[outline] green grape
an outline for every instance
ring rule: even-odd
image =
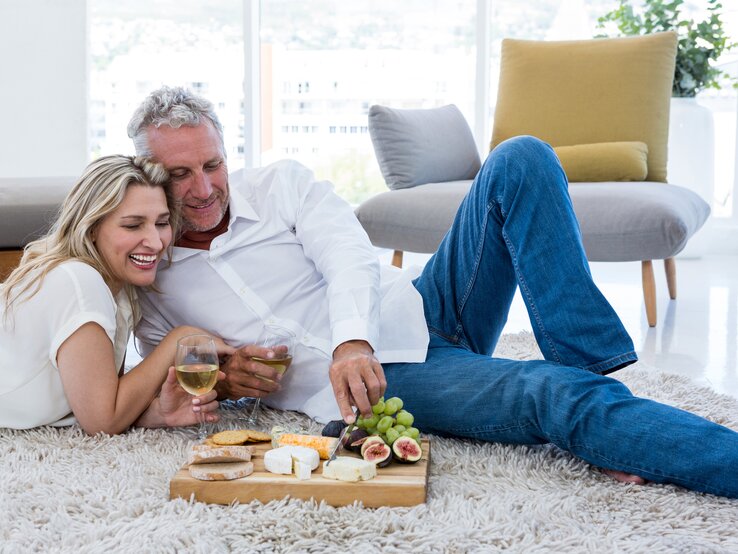
[[[364,428],[365,422],[365,421],[361,415],[356,419],[356,426],[359,428]]]
[[[384,415],[393,415],[399,411],[398,404],[395,398],[391,398],[385,402]]]
[[[366,431],[370,436],[373,435],[377,435],[379,432],[376,426],[372,426],[374,427],[368,427],[367,426]]]
[[[401,433],[405,431],[406,430],[406,426],[401,424],[397,424],[391,429],[393,429],[399,433]]]
[[[374,427],[376,427],[380,419],[380,416],[375,414],[370,418],[364,420],[364,428],[366,429]]]
[[[387,430],[385,442],[390,445],[392,445],[401,435],[400,431],[399,433],[395,428],[391,428]]]
[[[377,428],[380,433],[386,433],[388,429],[394,425],[395,421],[391,416],[387,415],[387,416],[382,417],[377,425]]]
[[[413,427],[408,427],[403,433],[403,435],[408,436],[414,439],[418,440],[420,433],[420,432],[417,428]]]
[[[372,412],[375,414],[379,415],[384,413],[385,407],[385,403],[384,401],[380,399],[377,404],[375,404],[372,408]]]
[[[402,410],[397,413],[396,418],[398,423],[406,427],[411,427],[414,422],[414,416],[410,413],[404,410]]]
[[[396,410],[394,411],[398,411],[402,410],[404,404],[401,398],[397,397],[393,397],[388,400],[391,401],[396,405]]]
[[[377,435],[386,443],[384,444],[391,444],[388,441],[387,435],[383,434],[379,434],[381,435]]]

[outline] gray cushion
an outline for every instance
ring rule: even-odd
[[[702,225],[710,213],[709,206],[695,193],[683,187],[653,182],[624,183],[620,182],[570,183],[569,190],[582,233],[585,250],[590,261],[633,261],[668,258],[681,251],[689,239]],[[411,189],[383,193],[364,202],[356,211],[357,216],[375,246],[413,252],[433,253],[451,225],[459,205],[471,186],[472,180],[430,184]]]
[[[370,108],[368,119],[369,130],[381,172],[389,189],[403,189],[429,183],[474,179],[480,167],[480,160],[471,130],[458,108],[454,104],[432,109],[394,109],[376,105]]]
[[[590,261],[630,261],[663,259],[674,256],[686,246],[688,240],[705,222],[710,212],[708,204],[696,193],[683,187],[657,182],[603,182],[599,183],[570,183],[569,190],[582,233],[585,250]]]
[[[0,178],[0,248],[19,248],[46,232],[55,218],[60,205],[77,179],[76,177],[42,177],[38,178]]]

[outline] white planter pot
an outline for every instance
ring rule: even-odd
[[[669,183],[683,186],[697,192],[711,207],[713,202],[714,184],[714,126],[712,112],[697,102],[695,98],[672,98],[669,130],[667,176]]]
[[[714,192],[714,124],[712,112],[707,108],[699,104],[695,98],[671,98],[668,152],[667,177],[669,183],[683,186],[697,193],[712,207]],[[678,258],[697,258],[709,251],[711,244],[708,234],[704,232],[710,225],[710,218],[702,229],[694,235]]]

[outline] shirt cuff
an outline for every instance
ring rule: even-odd
[[[353,340],[363,340],[368,342],[374,351],[377,351],[378,341],[378,330],[377,326],[373,326],[363,319],[352,319],[340,321],[334,324],[332,331],[331,355],[339,345],[345,342]]]

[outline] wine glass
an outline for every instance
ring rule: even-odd
[[[267,325],[257,339],[256,344],[262,347],[272,349],[275,355],[273,358],[265,358],[252,356],[252,360],[269,366],[276,370],[278,373],[283,375],[291,365],[293,353],[296,341],[296,336],[291,330],[281,326]],[[258,416],[258,412],[261,402],[261,398],[256,398],[254,402],[250,415],[245,419],[251,424],[255,424]],[[256,375],[256,377],[263,380],[267,380],[266,378]]]
[[[176,376],[179,383],[185,391],[194,396],[199,396],[207,393],[213,389],[217,381],[219,366],[218,354],[212,336],[196,334],[180,338],[177,342],[175,361]],[[199,423],[198,434],[199,441],[206,437],[205,415],[201,410],[198,414]]]

